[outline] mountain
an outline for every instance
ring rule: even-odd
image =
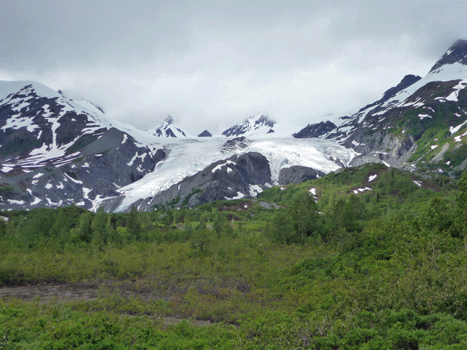
[[[254,116],[224,131],[221,136],[193,137],[185,132],[169,117],[150,133],[107,119],[103,111],[88,101],[68,98],[40,84],[32,82],[0,82],[0,209],[21,209],[63,206],[73,203],[92,210],[102,206],[108,211],[127,211],[133,204],[140,210],[153,210],[162,205],[176,206],[191,206],[219,199],[225,200],[254,197],[268,187],[306,181],[352,165],[375,162],[420,172],[442,172],[452,176],[458,175],[467,165],[467,41],[456,41],[424,77],[407,75],[395,86],[387,90],[380,99],[335,122],[310,124],[292,136],[280,135],[285,131],[264,115]]]
[[[198,137],[211,137],[213,136],[208,130],[204,130],[203,132],[198,135]]]
[[[108,119],[100,108],[85,100],[73,100],[36,82],[0,82],[0,209],[20,209],[64,206],[74,203],[78,206],[93,210],[103,205],[108,211],[124,211],[137,204],[140,210],[163,204],[192,205],[218,199],[248,198],[275,184],[284,184],[323,175],[348,164],[356,153],[331,141],[294,139],[290,137],[256,138],[271,131],[274,124],[264,116],[249,118],[242,129],[238,124],[236,129],[242,136],[227,140],[223,137],[192,137],[174,125],[172,118],[168,118],[155,130],[154,135]],[[255,136],[248,139],[244,134]]]
[[[352,148],[360,154],[353,159],[351,164],[355,165],[371,162],[382,162],[388,165],[414,170],[433,170],[454,175],[464,169],[467,164],[467,149],[465,137],[467,133],[467,55],[467,41],[459,40],[453,44],[433,66],[425,77],[406,76],[397,86],[386,91],[381,99],[360,109],[347,117],[341,117],[339,126],[326,128],[321,124],[310,125],[294,135],[297,137],[308,137],[307,129],[312,131],[321,130],[321,134],[315,132],[311,135],[339,142],[341,145]]]
[[[157,205],[168,204],[174,206],[193,205],[216,199],[234,199],[241,194],[241,198],[251,198],[266,188],[280,183],[287,184],[311,174],[312,170],[316,171],[317,177],[348,165],[356,153],[351,149],[346,148],[332,141],[316,139],[272,138],[256,138],[249,139],[242,137],[227,140],[219,137],[197,139],[173,139],[173,143],[164,145],[168,156],[156,166],[154,170],[139,180],[119,189],[120,196],[104,199],[101,203],[107,211],[126,211],[134,204],[139,210],[152,209]],[[231,163],[238,163],[239,159],[248,159],[251,164],[247,171],[238,171],[238,166]],[[250,182],[254,172],[261,174],[261,182]],[[301,170],[290,173],[281,170],[301,165]],[[218,164],[227,164],[218,168],[220,173],[213,176],[211,172]],[[242,158],[246,154],[262,155]],[[251,184],[256,191],[248,190]],[[219,193],[215,196],[215,188]]]
[[[100,198],[118,195],[117,189],[139,179],[155,168],[156,164],[167,155],[162,147],[143,143],[148,139],[144,137],[137,139],[140,133],[132,128],[108,120],[102,111],[87,101],[67,99],[60,94],[39,83],[31,82],[12,82],[0,81],[0,207],[6,209],[46,206],[54,207],[74,203],[86,208],[95,208]]]
[[[174,124],[174,120],[172,116],[168,116],[163,122],[162,124],[153,129],[150,129],[147,131],[148,133],[158,137],[166,137],[174,138],[187,137],[187,134],[179,127],[178,127]]]
[[[271,120],[266,116],[262,115],[257,115],[248,118],[244,121],[233,126],[224,131],[222,135],[229,137],[234,137],[243,136],[250,137],[256,135],[261,135],[275,132],[274,131],[274,126],[275,122]]]

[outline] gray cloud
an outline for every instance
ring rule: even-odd
[[[255,113],[267,113],[277,120],[287,120],[298,125],[317,120],[332,112],[341,113],[372,101],[408,73],[424,75],[455,39],[467,37],[467,6],[465,2],[393,1],[344,2],[276,1],[72,1],[4,1],[0,13],[0,79],[20,79],[37,80],[56,89],[62,89],[82,95],[104,106],[109,116],[144,128],[153,126],[170,113],[196,132],[204,127],[221,128]]]

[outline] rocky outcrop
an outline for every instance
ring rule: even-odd
[[[281,169],[279,173],[279,177],[278,181],[279,185],[287,185],[291,183],[295,183],[295,184],[303,182],[310,180],[313,180],[320,177],[325,176],[325,173],[316,170],[312,168],[300,166],[292,166],[290,167]]]
[[[383,97],[376,103],[380,103],[384,102],[388,100],[394,96],[399,92],[403,90],[412,85],[421,79],[421,77],[420,76],[410,75],[412,74],[404,76],[404,77],[398,85],[387,90],[383,95]]]
[[[222,153],[236,151],[247,148],[251,143],[251,141],[246,138],[242,136],[243,137],[239,137],[226,141],[223,145],[220,150]]]
[[[204,130],[203,132],[198,135],[198,137],[211,137],[213,136],[208,130]]]
[[[224,160],[216,162],[194,175],[186,178],[177,184],[151,198],[140,200],[133,204],[140,210],[150,210],[159,205],[167,205],[178,207],[185,205],[192,206],[217,200],[226,200],[255,197],[259,193],[271,185],[271,173],[268,160],[261,154],[254,152],[250,152],[239,156],[236,155]]]

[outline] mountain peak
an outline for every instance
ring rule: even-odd
[[[253,116],[249,117],[242,122],[237,124],[223,132],[222,135],[229,137],[234,136],[247,136],[258,135],[262,134],[273,133],[274,131],[273,129],[275,122],[270,119],[264,115],[260,114]]]
[[[174,120],[172,116],[169,115],[159,126],[153,129],[146,130],[150,133],[155,136],[160,137],[167,137],[174,138],[187,137],[187,134],[182,130],[174,124]]]
[[[435,64],[431,69],[429,73],[434,71],[444,65],[453,64],[457,62],[463,65],[467,65],[467,40],[460,39],[455,42],[450,47],[442,57]]]
[[[163,121],[167,124],[173,124],[174,122],[174,120],[172,116],[170,115]]]

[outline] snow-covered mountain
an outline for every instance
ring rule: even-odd
[[[189,135],[169,117],[159,127],[147,132],[108,119],[101,109],[86,101],[67,98],[43,85],[32,82],[0,82],[0,209],[17,209],[64,206],[72,203],[94,210],[101,206],[110,211],[126,211],[134,204],[141,210],[152,210],[160,205],[189,206],[220,199],[225,200],[252,197],[269,187],[316,178],[345,166],[370,162],[383,162],[391,166],[442,171],[452,174],[467,167],[467,41],[458,41],[446,52],[425,77],[407,76],[396,86],[386,91],[380,99],[341,119],[338,123],[325,122],[310,125],[291,136],[280,134],[289,132],[263,115],[254,116],[226,130],[222,135],[212,136],[206,132],[197,137]]]
[[[279,138],[265,138],[275,125],[264,116],[249,118],[244,125],[232,127],[231,137],[236,132],[243,136],[226,140],[225,136],[194,137],[184,132],[169,118],[151,134],[120,123],[109,120],[101,110],[88,101],[69,99],[39,83],[29,82],[0,82],[0,209],[12,209],[61,206],[73,203],[83,207],[95,210],[102,204],[109,211],[126,210],[133,204],[139,205],[141,209],[150,209],[157,204],[172,203],[193,205],[216,199],[231,199],[254,196],[266,188],[278,183],[288,183],[289,179],[297,179],[321,176],[350,162],[356,153],[330,141],[316,140],[299,140],[291,137]],[[296,166],[293,176],[281,170]]]
[[[116,189],[135,181],[154,169],[156,163],[165,157],[165,152],[161,146],[148,143],[150,136],[131,127],[108,120],[102,111],[87,101],[67,99],[60,94],[39,83],[22,81],[18,82],[0,81],[0,208],[24,208],[40,206],[60,206],[75,203],[87,208],[92,208],[101,197],[118,196]]]
[[[338,126],[323,123],[310,125],[293,136],[298,137],[306,137],[313,132],[312,136],[334,140],[345,146],[354,148],[360,155],[353,160],[352,164],[359,164],[367,162],[383,162],[392,166],[413,169],[424,169],[433,168],[450,173],[463,170],[466,165],[467,152],[464,146],[467,142],[467,79],[467,41],[459,40],[451,46],[443,56],[435,64],[425,77],[406,76],[399,85],[386,91],[381,99],[362,108],[349,116],[342,117]]]
[[[157,137],[161,137],[168,138],[166,137],[175,138],[185,138],[190,135],[183,131],[181,128],[174,124],[174,120],[172,116],[168,116],[163,122],[163,123],[155,128],[147,130],[148,133]]]
[[[274,133],[274,128],[275,122],[271,120],[266,116],[260,114],[260,115],[253,116],[248,118],[244,121],[233,126],[224,131],[222,135],[229,137],[237,137],[242,136],[249,137],[257,135],[262,135],[272,133]]]

